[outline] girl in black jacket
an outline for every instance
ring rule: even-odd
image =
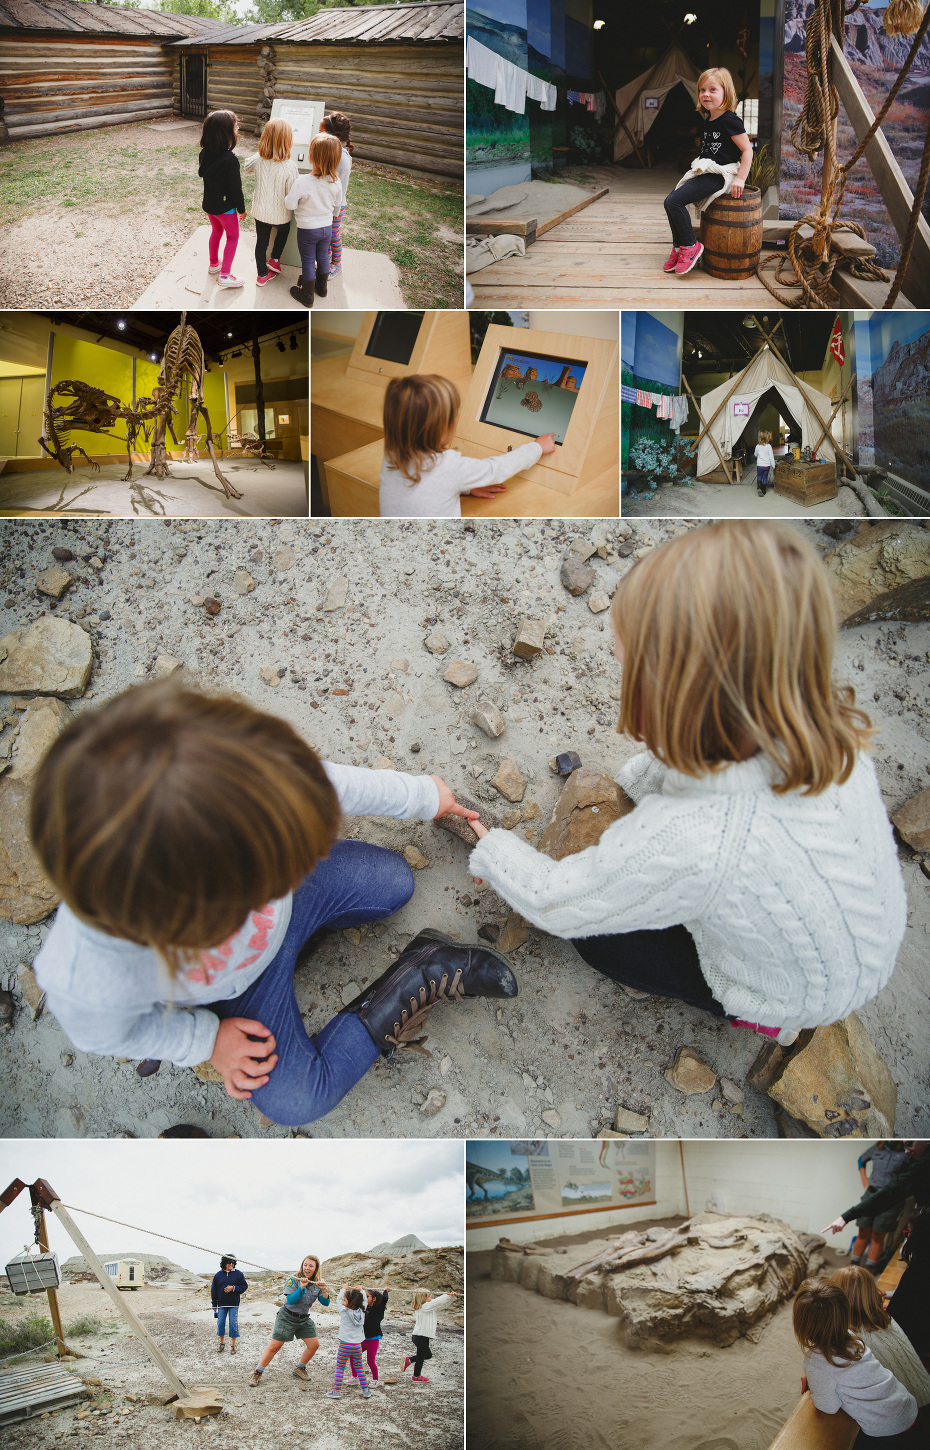
[[[373,1382],[377,1383],[378,1377],[376,1358],[382,1337],[382,1324],[388,1300],[388,1290],[366,1289],[364,1328],[365,1336],[360,1347],[365,1351]],[[354,1365],[352,1369],[353,1376],[357,1377]]]
[[[204,183],[203,210],[208,214],[211,226],[209,245],[209,274],[220,273],[218,286],[222,288],[240,288],[244,283],[232,274],[231,268],[239,240],[239,221],[246,218],[239,159],[233,154],[240,131],[236,114],[225,109],[209,113],[204,122],[198,172]],[[220,240],[225,236],[225,244],[221,266],[219,259]]]
[[[213,1278],[211,1289],[211,1298],[217,1323],[218,1346],[217,1353],[223,1353],[225,1346],[226,1321],[229,1320],[230,1352],[236,1354],[238,1338],[238,1311],[241,1295],[247,1291],[248,1285],[242,1273],[237,1269],[235,1257],[223,1256],[220,1270]]]

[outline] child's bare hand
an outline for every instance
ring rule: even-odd
[[[275,1038],[262,1024],[254,1020],[242,1018],[227,1018],[220,1023],[213,1053],[210,1062],[222,1076],[227,1094],[236,1099],[250,1099],[254,1090],[266,1084],[278,1058],[274,1051],[276,1044]],[[253,1038],[262,1038],[259,1043]]]
[[[490,499],[503,492],[506,491],[506,484],[500,483],[472,489],[470,491],[471,496]]]
[[[553,433],[548,433],[537,438],[537,442],[541,448],[543,455],[553,453],[555,449],[555,441]]]
[[[450,787],[437,775],[430,776],[438,787],[440,800],[439,808],[435,814],[434,820],[450,814],[461,816],[471,823],[478,819],[478,813],[465,807],[458,803]]]
[[[470,821],[470,825],[479,840],[488,834],[488,828],[483,825],[477,817]]]

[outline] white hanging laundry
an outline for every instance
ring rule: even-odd
[[[555,109],[557,95],[556,88],[539,77],[528,72],[526,80],[526,94],[528,98],[540,101],[542,110],[551,111]]]
[[[527,82],[530,78],[527,73],[501,57],[497,57],[497,78],[494,101],[498,104],[517,114],[524,114],[527,91]]]
[[[670,429],[677,434],[683,424],[687,419],[689,411],[688,399],[686,395],[678,395],[671,398],[672,406],[672,413],[670,423]]]
[[[495,89],[497,82],[497,67],[499,56],[469,36],[467,40],[467,76],[480,84]]]

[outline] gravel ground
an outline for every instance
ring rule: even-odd
[[[75,1406],[2,1428],[2,1442],[6,1450],[30,1450],[101,1437],[128,1450],[163,1450],[180,1444],[276,1450],[312,1428],[313,1450],[343,1450],[347,1445],[396,1444],[458,1450],[463,1441],[464,1339],[462,1330],[439,1325],[427,1385],[414,1385],[400,1370],[410,1344],[412,1316],[399,1315],[386,1323],[379,1358],[380,1385],[366,1401],[353,1384],[339,1401],[326,1398],[333,1385],[339,1330],[338,1313],[319,1310],[313,1315],[321,1343],[305,1385],[290,1374],[299,1357],[295,1344],[282,1348],[257,1390],[247,1384],[257,1357],[268,1341],[277,1305],[270,1301],[244,1299],[240,1315],[240,1353],[218,1355],[208,1288],[197,1295],[175,1289],[145,1288],[131,1295],[131,1304],[185,1385],[211,1387],[223,1395],[223,1412],[205,1419],[177,1421],[171,1408],[160,1402],[171,1390],[97,1285],[64,1285],[58,1294],[65,1323],[82,1313],[97,1313],[109,1331],[70,1344],[83,1356],[68,1366],[87,1384],[91,1397]],[[398,1378],[395,1384],[382,1383],[389,1376]]]
[[[12,522],[5,525],[6,559],[0,578],[9,629],[41,614],[33,583],[58,543],[80,556],[103,548],[107,556],[102,573],[80,572],[68,595],[72,616],[87,610],[98,654],[86,701],[100,701],[148,675],[158,653],[172,653],[208,689],[228,688],[287,718],[330,759],[369,766],[383,756],[400,768],[441,774],[458,791],[508,810],[490,781],[504,757],[514,760],[528,781],[518,833],[536,841],[559,794],[547,762],[557,751],[576,748],[587,766],[613,772],[638,748],[614,733],[618,679],[606,619],[561,588],[558,569],[567,543],[590,531],[559,520],[526,522],[314,521],[300,522]],[[761,1045],[757,1036],[662,998],[635,1000],[584,965],[569,945],[534,930],[513,957],[521,996],[503,1005],[483,1001],[436,1008],[428,1027],[433,1060],[406,1053],[396,1065],[380,1061],[328,1116],[305,1129],[314,1136],[587,1136],[611,1125],[618,1106],[649,1112],[652,1133],[669,1136],[774,1136],[773,1104],[744,1081]],[[153,1136],[175,1122],[197,1123],[213,1135],[286,1136],[215,1085],[165,1063],[157,1075],[141,1081],[133,1065],[76,1052],[48,1012],[35,1025],[14,981],[17,964],[33,960],[50,923],[0,927],[0,985],[13,985],[17,1008],[12,1032],[0,1033],[0,1068],[5,1086],[0,1128],[7,1136]],[[414,845],[425,859],[412,901],[390,921],[328,937],[297,975],[297,995],[309,1031],[317,1031],[340,1009],[344,995],[382,972],[412,934],[428,923],[473,942],[480,926],[502,924],[506,908],[491,890],[474,887],[463,844],[433,824],[366,818],[348,823],[348,834],[400,849]],[[889,810],[930,784],[930,624],[871,624],[842,633],[837,662],[880,728],[874,759]],[[930,937],[930,885],[909,848],[900,848],[910,903],[909,926],[894,979],[860,1014],[899,1085],[899,1133],[930,1133],[926,1069],[930,1022],[925,973]],[[684,1098],[663,1076],[682,1044],[746,1089],[742,1112],[713,1095]],[[549,621],[549,649],[532,662],[514,661],[509,648],[524,616]],[[468,722],[479,689],[498,702],[508,724],[494,741]],[[453,655],[476,664],[478,683],[462,692],[441,679]],[[658,542],[690,526],[683,522],[637,521],[634,543]],[[609,592],[628,562],[594,559],[598,588]],[[320,607],[336,579],[348,580],[347,605],[330,613]],[[438,626],[453,643],[447,656],[432,655],[423,641]],[[256,588],[240,597],[231,583],[237,570],[249,570]],[[223,607],[213,622],[191,598],[218,597]],[[597,523],[615,544],[627,523]],[[282,545],[293,551],[294,563],[273,567]],[[820,548],[833,546],[815,524],[807,527]]]

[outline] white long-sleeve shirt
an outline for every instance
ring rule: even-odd
[[[430,1300],[419,1309],[415,1311],[415,1320],[412,1334],[429,1338],[435,1337],[437,1328],[437,1312],[453,1302],[450,1295],[441,1295]]]
[[[757,444],[754,449],[757,467],[762,467],[775,468],[775,463],[774,452],[771,444]]]
[[[292,184],[285,197],[285,205],[295,212],[296,225],[300,229],[316,229],[331,226],[334,214],[341,208],[343,200],[342,189],[339,180],[309,174],[299,174],[297,180]]]
[[[170,1061],[184,1068],[209,1060],[214,1049],[219,1020],[204,1004],[241,996],[270,964],[283,942],[291,917],[291,895],[256,910],[236,933],[221,945],[200,953],[190,966],[173,979],[162,957],[154,950],[108,935],[85,924],[64,904],[59,907],[54,924],[34,964],[36,977],[47,996],[47,1004],[72,1042],[81,1050],[93,1053]],[[379,815],[405,819],[432,819],[439,808],[439,791],[431,776],[323,763],[345,815]]]
[[[702,971],[713,994],[731,1017],[794,1030],[836,1022],[877,995],[890,979],[906,923],[906,899],[893,836],[871,760],[861,755],[849,779],[815,796],[771,791],[776,771],[762,755],[695,779],[665,767],[646,751],[630,760],[616,777],[637,808],[609,826],[595,846],[556,862],[502,828],[490,831],[472,851],[468,867],[533,924],[563,939],[684,925],[694,939]]]
[[[278,162],[264,158],[256,153],[243,161],[243,169],[253,171],[255,181],[252,202],[252,214],[254,218],[270,225],[282,225],[290,220],[290,213],[284,200],[290,189],[300,177],[296,162],[289,160]]]
[[[380,471],[379,512],[381,517],[461,517],[461,495],[482,487],[501,483],[538,462],[543,452],[538,442],[532,441],[517,447],[507,454],[482,460],[468,457],[453,449],[446,449],[436,456],[432,465],[422,467],[420,482],[414,483],[385,460]]]
[[[882,1438],[902,1434],[916,1420],[918,1408],[914,1398],[893,1375],[878,1362],[867,1347],[861,1359],[844,1365],[831,1365],[821,1353],[804,1353],[803,1368],[815,1407],[827,1414],[835,1414],[841,1409],[851,1416],[866,1434]]]

